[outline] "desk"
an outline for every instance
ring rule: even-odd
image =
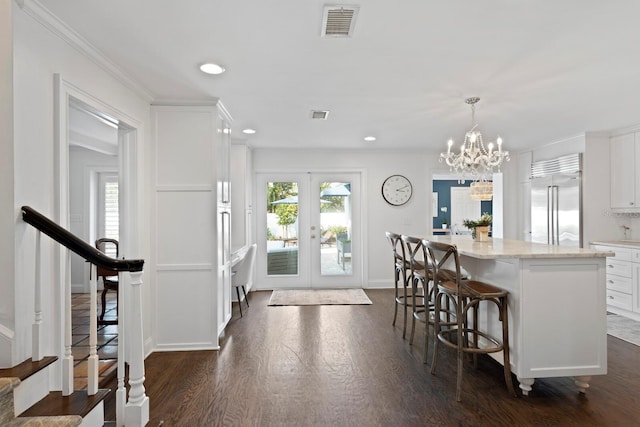
[[[612,252],[538,244],[513,240],[491,239],[487,242],[475,242],[468,236],[449,236],[431,236],[431,240],[455,244],[461,256],[461,263],[473,279],[488,282],[508,291],[511,370],[517,377],[524,395],[528,394],[536,378],[555,377],[574,377],[576,386],[582,393],[588,388],[591,376],[607,374],[607,330],[605,288],[605,256],[611,256]],[[499,322],[491,323],[489,319],[497,319],[497,312],[489,316],[484,311],[479,322],[494,336],[500,336]],[[492,353],[492,357],[502,363],[501,353]]]

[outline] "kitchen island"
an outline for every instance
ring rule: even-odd
[[[509,322],[511,371],[517,376],[523,394],[528,395],[536,378],[557,377],[573,377],[579,390],[584,393],[588,387],[591,376],[607,374],[607,330],[605,288],[605,260],[612,252],[531,243],[522,241],[501,239],[490,239],[486,242],[476,242],[468,236],[434,236],[430,240],[455,244],[461,257],[461,264],[473,279],[487,282],[509,291]],[[500,325],[496,322],[487,324],[488,319],[497,319],[497,313],[483,311],[479,322],[494,336],[500,336]],[[492,357],[501,362],[501,353],[493,353]]]

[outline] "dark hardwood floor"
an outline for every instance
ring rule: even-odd
[[[595,376],[586,395],[578,393],[569,378],[540,379],[528,397],[510,398],[505,388],[501,366],[487,358],[481,359],[478,370],[466,366],[464,389],[461,404],[455,401],[455,357],[451,351],[443,349],[435,377],[429,373],[430,365],[424,365],[421,358],[422,332],[412,347],[403,339],[399,321],[395,328],[391,326],[393,311],[393,290],[366,290],[374,305],[283,307],[266,307],[271,292],[250,293],[250,307],[240,319],[236,306],[219,351],[154,353],[146,361],[146,387],[150,402],[150,426],[359,426],[623,426],[640,425],[640,348],[612,337],[608,338],[609,373],[604,376]]]

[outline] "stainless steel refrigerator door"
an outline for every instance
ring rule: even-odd
[[[531,241],[537,243],[551,244],[550,236],[549,209],[548,210],[549,193],[552,182],[551,177],[541,177],[531,179]]]
[[[555,193],[556,215],[555,232],[554,232],[556,243],[562,246],[582,247],[582,242],[581,213],[580,174],[560,175],[553,175],[553,185]]]

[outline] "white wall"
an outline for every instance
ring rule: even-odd
[[[14,207],[14,159],[13,136],[13,40],[12,15],[13,1],[1,1],[0,6],[0,61],[3,65],[0,69],[0,269],[3,273],[3,279],[0,283],[0,367],[8,367],[12,365],[15,357],[13,333],[14,329],[15,304],[14,279],[15,274],[14,240],[15,224],[17,213]]]
[[[78,89],[109,106],[121,111],[143,124],[143,129],[138,130],[144,144],[144,128],[148,128],[149,118],[149,102],[137,92],[129,88],[88,57],[82,54],[21,9],[14,8],[14,104],[15,196],[14,207],[16,211],[21,205],[29,205],[56,221],[54,159],[54,74],[58,73]],[[16,266],[16,306],[21,308],[15,315],[16,336],[14,340],[18,345],[17,357],[20,362],[29,357],[31,324],[33,316],[34,251],[35,231],[20,220],[16,228],[15,254]],[[51,329],[51,322],[56,308],[53,303],[56,280],[53,258],[53,247],[48,238],[43,237],[44,246],[43,259],[43,300],[45,304],[43,311],[45,326],[45,353],[52,354],[54,340],[61,342],[60,332]],[[144,228],[139,231],[143,245],[140,253],[135,257],[147,258],[149,252],[148,243],[148,227],[143,223]],[[138,153],[141,160],[138,170],[146,170],[143,163],[146,150],[142,146]],[[145,310],[145,337],[149,330],[149,313]],[[148,283],[144,288],[146,302],[150,299]],[[143,202],[143,211],[148,209]]]

